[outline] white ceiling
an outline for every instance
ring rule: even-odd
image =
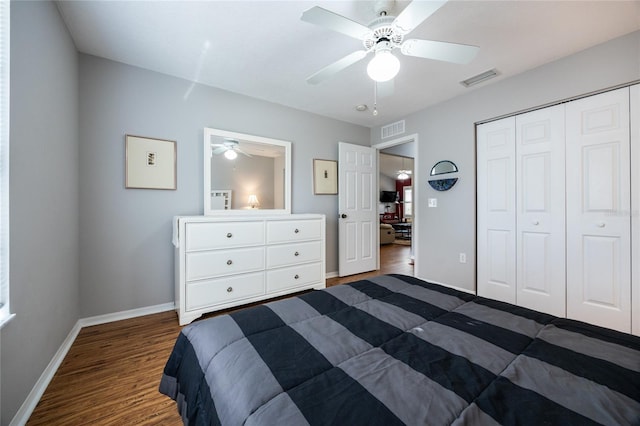
[[[354,110],[357,104],[373,105],[374,85],[366,74],[366,59],[344,70],[331,79],[315,86],[306,83],[306,77],[363,46],[359,40],[299,20],[300,15],[308,8],[318,5],[366,25],[375,17],[371,1],[95,1],[58,1],[58,7],[79,51],[326,116],[369,127],[392,122],[411,113],[470,91],[458,82],[495,67],[501,76],[475,87],[481,87],[631,32],[640,29],[640,1],[463,1],[451,0],[411,33],[409,37],[476,45],[481,48],[477,56],[468,66],[404,56],[397,52],[401,62],[401,70],[395,81],[395,95],[378,100],[379,116]],[[396,14],[407,5],[408,1],[399,1]]]
[[[380,153],[379,156],[379,173],[383,175],[395,180],[399,171],[402,170],[409,170],[413,171],[414,159],[407,157],[395,155]]]

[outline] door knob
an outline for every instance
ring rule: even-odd
[[[341,216],[340,217],[344,219],[348,217],[347,216],[346,214],[341,214]]]
[[[603,222],[599,222],[598,224],[597,222],[597,227],[602,228],[603,228],[605,227],[605,223]]]
[[[537,220],[533,220],[532,223],[534,225],[539,225],[539,221]]]

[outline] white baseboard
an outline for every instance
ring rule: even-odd
[[[326,273],[325,277],[328,279],[329,278],[334,278],[339,276],[338,273],[338,271],[334,271]]]
[[[79,320],[81,327],[85,327],[102,324],[128,319],[134,318],[147,315],[174,310],[176,305],[172,302],[168,303],[135,309],[85,318]]]
[[[424,277],[415,275],[415,277],[420,279],[429,283],[437,284],[442,286],[450,288],[474,295],[476,295],[476,292],[467,288],[462,287],[450,284],[437,281]]]
[[[79,319],[69,333],[52,359],[43,372],[9,425],[10,426],[21,426],[25,425],[65,357],[83,327],[91,326],[163,312],[173,310],[176,305],[172,302],[168,303],[102,315]]]
[[[75,340],[81,329],[80,321],[77,321],[56,353],[41,375],[22,405],[8,426],[20,426],[25,425],[53,377]]]

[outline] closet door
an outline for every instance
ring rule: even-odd
[[[478,223],[477,246],[477,257],[478,295],[511,303],[516,303],[516,278],[515,173],[515,117],[503,119],[477,126],[477,219]]]
[[[517,257],[517,288],[516,301],[518,305],[562,317],[566,315],[565,280],[565,105],[559,105],[516,116],[516,183],[517,205],[516,225]]]
[[[632,194],[631,199],[632,213],[632,291],[632,333],[640,337],[640,85],[633,85],[630,90],[631,155],[631,167],[632,173],[631,186]]]
[[[624,88],[568,103],[566,107],[567,152],[567,314],[569,318],[581,320],[630,333],[631,323],[630,301],[631,297],[630,277],[630,160],[629,107],[629,88]]]

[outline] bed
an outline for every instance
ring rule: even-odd
[[[640,338],[634,336],[494,301],[401,275],[385,275],[312,292],[192,323],[181,331],[161,377],[160,391],[175,400],[185,425],[451,425],[541,425],[640,424]]]

